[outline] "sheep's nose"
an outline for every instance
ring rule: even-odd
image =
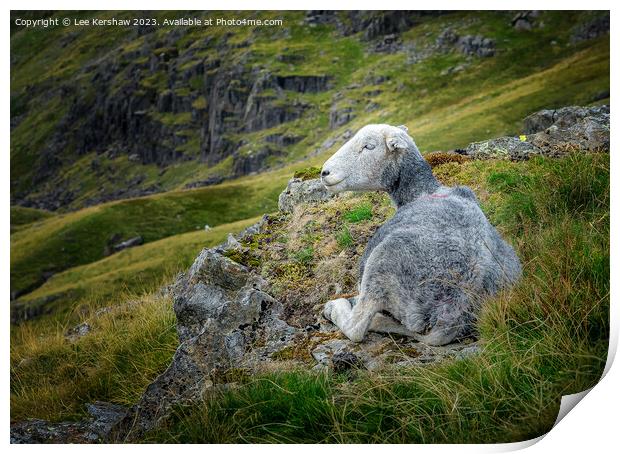
[[[322,170],[321,175],[323,177],[329,176],[330,172],[329,170]]]

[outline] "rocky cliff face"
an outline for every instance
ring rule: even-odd
[[[545,28],[544,12],[498,13],[494,16],[435,11],[312,11],[281,13],[285,24],[265,31],[258,27],[216,28],[140,26],[120,31],[64,28],[44,39],[28,30],[12,30],[11,139],[11,203],[49,209],[78,208],[120,198],[134,197],[185,186],[195,187],[259,171],[307,156],[318,144],[332,139],[332,132],[363,116],[386,108],[385,93],[404,98],[428,95],[425,88],[410,89],[419,76],[396,77],[395,73],[407,74],[426,60],[453,52],[454,56],[437,69],[439,79],[476,68],[476,61],[501,55],[510,45],[493,34],[496,27],[532,34]],[[608,14],[585,15],[562,32],[568,48],[603,35],[610,29]],[[383,67],[377,59],[385,58],[384,74],[373,74]],[[375,62],[366,74],[366,60]],[[410,33],[423,25],[424,33]],[[469,34],[474,25],[480,34]]]
[[[232,167],[219,177],[235,177],[264,169],[268,158],[286,155],[288,142],[273,135],[255,142],[250,153],[239,151],[248,143],[243,134],[255,133],[316,115],[317,103],[302,96],[318,94],[335,88],[337,83],[329,67],[317,68],[315,73],[304,70],[296,74],[296,67],[304,62],[304,56],[285,51],[274,56],[277,63],[288,64],[289,68],[272,70],[269,58],[258,61],[253,49],[256,33],[231,32],[198,34],[185,28],[173,28],[164,33],[154,27],[138,27],[120,38],[112,50],[91,60],[68,78],[48,79],[13,92],[11,127],[14,131],[38,107],[53,99],[62,105],[60,117],[39,148],[26,152],[34,155],[25,175],[14,175],[12,182],[12,203],[50,209],[65,207],[81,196],[81,188],[57,177],[82,157],[94,154],[105,159],[117,159],[124,156],[135,165],[157,164],[163,171],[175,163],[193,161],[213,166],[232,156]],[[363,40],[372,41],[385,35],[402,32],[415,25],[424,13],[400,12],[321,12],[295,13],[286,19],[331,25],[341,37],[363,32]],[[137,196],[163,190],[158,184],[114,178],[112,188],[100,187],[98,195],[87,200],[86,205],[117,198]],[[87,37],[78,31],[63,35],[62,46],[74,46]],[[102,166],[97,158],[93,158],[90,171],[100,176],[114,172],[113,168]],[[276,38],[286,43],[289,30],[276,30]],[[24,56],[13,57],[14,64],[19,65]],[[292,133],[296,143],[305,136]],[[48,184],[49,188],[43,192],[36,189]]]
[[[229,50],[225,43],[215,44],[205,39],[204,48],[217,47],[215,57],[199,57],[200,46],[184,49],[176,47],[182,34],[171,33],[163,40],[150,40],[147,31],[141,47],[120,55],[107,55],[97,64],[85,68],[80,76],[87,79],[89,87],[86,93],[80,86],[68,85],[61,88],[63,98],[69,99],[69,107],[50,140],[40,152],[39,165],[35,167],[31,184],[36,185],[46,182],[60,171],[66,162],[61,158],[67,149],[72,149],[75,158],[92,152],[111,158],[124,155],[137,164],[155,164],[163,168],[175,163],[190,160],[214,165],[231,155],[234,159],[233,176],[242,175],[262,169],[268,156],[282,152],[282,145],[277,140],[266,143],[251,157],[235,153],[244,144],[241,134],[263,130],[301,118],[315,107],[295,98],[296,94],[319,93],[332,87],[332,77],[324,74],[310,75],[278,75],[254,66],[248,66],[242,57],[228,62],[225,55]],[[64,198],[55,193],[29,199],[27,190],[13,193],[14,201],[22,204],[54,209],[71,201],[73,197],[65,192]],[[158,190],[145,188],[136,193],[122,188],[119,194],[107,194],[111,198],[140,195]]]

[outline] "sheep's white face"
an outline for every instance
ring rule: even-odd
[[[386,190],[382,177],[387,166],[396,161],[398,152],[405,150],[415,145],[407,133],[406,127],[402,126],[396,127],[383,124],[372,124],[363,127],[329,159],[325,163],[322,168],[321,177],[322,182],[329,191],[335,193],[346,191],[363,191]]]

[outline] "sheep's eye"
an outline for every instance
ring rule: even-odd
[[[367,144],[365,145],[364,145],[363,149],[371,150],[375,148],[376,147],[372,144]]]

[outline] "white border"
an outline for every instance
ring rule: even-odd
[[[546,436],[526,442],[499,445],[399,445],[360,446],[356,445],[334,446],[296,445],[293,449],[300,452],[311,452],[317,449],[334,452],[385,449],[394,452],[452,452],[467,453],[512,451],[529,447],[530,452],[547,453],[551,450],[569,452],[609,452],[618,448],[619,432],[617,418],[620,401],[620,372],[618,366],[611,367],[617,349],[619,320],[616,297],[619,272],[612,266],[612,306],[611,317],[612,329],[606,375],[568,415]],[[618,51],[617,2],[592,0],[587,2],[542,0],[517,2],[513,1],[472,0],[467,2],[442,0],[410,2],[389,0],[376,1],[364,0],[349,2],[331,0],[299,1],[269,0],[265,1],[227,0],[221,3],[190,0],[170,2],[159,0],[146,0],[127,1],[111,0],[106,2],[60,1],[49,2],[25,0],[21,1],[9,1],[6,7],[16,10],[38,9],[51,10],[92,10],[117,9],[121,10],[186,9],[204,10],[311,9],[457,9],[523,10],[528,9],[551,10],[555,9],[574,10],[611,10],[611,73],[617,75]],[[5,442],[9,443],[9,308],[8,304],[10,259],[9,250],[9,211],[10,177],[9,173],[10,119],[9,104],[10,64],[9,9],[5,9],[3,17],[4,38],[3,79],[5,88],[2,94],[4,107],[3,115],[4,143],[1,167],[4,195],[2,202],[2,232],[5,245],[2,249],[2,273],[0,277],[6,300],[2,316],[5,328],[0,332],[4,353],[1,358],[4,372],[2,376],[4,409],[1,427]],[[292,447],[279,445],[227,446],[212,445],[208,446],[185,445],[182,449],[191,451],[252,449],[258,452],[288,452]],[[9,445],[10,450],[26,452],[43,449],[49,452],[62,452],[109,449],[109,445],[88,446],[46,445]],[[612,178],[611,189],[611,262],[616,264],[618,255],[616,202],[618,194],[617,185]],[[160,445],[114,445],[114,449],[142,452],[167,451],[169,447]],[[612,114],[611,155],[611,169],[614,176],[618,159],[614,148],[618,143],[615,116]]]

